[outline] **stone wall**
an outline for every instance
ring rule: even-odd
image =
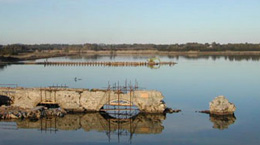
[[[131,102],[139,108],[140,112],[155,113],[161,113],[165,110],[166,106],[163,102],[163,95],[158,91],[150,90],[152,91],[144,91],[138,90],[131,93],[131,100],[130,97],[130,93],[125,94],[121,93],[119,95],[112,91],[107,91],[101,90],[95,91],[91,91],[87,89],[80,89],[58,88],[12,88],[0,87],[0,95],[9,97],[12,101],[11,106],[17,106],[25,108],[32,108],[36,107],[39,103],[46,102],[56,102],[62,109],[77,110],[98,111],[109,101],[117,100],[117,99],[126,101]],[[110,100],[107,100],[109,96]]]

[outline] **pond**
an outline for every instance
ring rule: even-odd
[[[241,144],[260,145],[260,139],[257,137],[260,132],[260,127],[258,123],[260,120],[260,93],[259,89],[260,83],[260,62],[258,57],[207,56],[201,57],[173,56],[157,56],[162,61],[175,61],[177,64],[173,66],[162,66],[153,68],[144,66],[140,67],[118,67],[96,66],[54,66],[32,65],[10,65],[0,67],[0,84],[16,84],[23,87],[43,87],[59,85],[64,85],[74,88],[107,88],[108,83],[117,83],[124,84],[125,80],[133,83],[138,80],[139,89],[156,90],[162,92],[167,106],[176,109],[181,109],[183,112],[164,115],[149,115],[139,114],[134,118],[129,121],[124,122],[112,121],[99,113],[93,113],[73,115],[68,115],[63,118],[52,118],[39,120],[35,122],[27,120],[1,120],[0,125],[0,144],[47,144],[51,145],[58,144],[116,144],[119,142],[122,144],[150,144],[203,145],[214,144],[219,145]],[[196,111],[205,110],[209,108],[209,102],[219,95],[224,95],[231,102],[235,104],[237,108],[234,116],[225,118],[210,116],[206,114],[197,113]],[[50,58],[47,61],[145,61],[152,56],[86,56],[82,56]],[[45,59],[40,59],[39,61],[45,61]]]

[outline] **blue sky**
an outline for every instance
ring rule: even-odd
[[[247,42],[256,43],[260,43],[260,0],[0,0],[0,44],[23,43],[27,44],[42,43],[67,43],[71,44],[88,43],[158,43],[168,44],[175,43],[198,42],[203,43],[207,42],[232,43],[242,43]]]

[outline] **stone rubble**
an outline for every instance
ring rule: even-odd
[[[168,113],[172,114],[173,113],[178,113],[182,111],[179,109],[166,108],[164,111],[164,113]]]

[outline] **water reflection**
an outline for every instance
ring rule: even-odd
[[[172,59],[176,58],[177,60],[181,57],[189,60],[206,59],[207,60],[209,59],[216,60],[224,58],[225,60],[234,61],[240,61],[244,60],[248,61],[252,60],[255,61],[259,61],[260,59],[260,55],[256,54],[258,55],[201,55],[195,54],[191,54],[189,55],[168,55],[168,58]]]
[[[75,60],[82,59],[88,61],[95,61],[103,58],[104,57],[109,57],[110,60],[114,60],[115,59],[117,55],[115,54],[106,54],[102,55],[98,54],[78,54],[78,55],[66,57],[70,60]]]
[[[213,124],[213,128],[221,130],[228,129],[229,126],[235,123],[236,119],[235,115],[229,115],[219,116],[213,115],[209,115],[210,118],[209,119]]]
[[[101,60],[105,58],[109,58],[109,60],[114,60],[120,57],[125,58],[131,58],[134,60],[138,60],[142,59],[147,60],[147,59],[152,57],[156,57],[156,56],[161,58],[166,57],[169,59],[175,59],[184,58],[189,60],[204,59],[209,59],[216,60],[224,58],[225,60],[234,61],[240,61],[244,60],[248,61],[252,60],[255,61],[259,61],[260,59],[260,55],[258,54],[253,54],[255,55],[249,54],[245,54],[241,55],[237,54],[227,55],[207,55],[197,54],[193,53],[195,54],[183,54],[181,55],[177,54],[161,55],[143,54],[142,55],[138,54],[132,54],[131,56],[122,54],[119,55],[115,54],[103,54],[105,55],[97,54],[81,54],[74,56],[72,56],[66,57],[70,60],[75,60],[82,59],[88,61],[94,61]]]
[[[122,54],[118,55],[114,54],[106,54],[102,55],[98,54],[78,54],[80,55],[62,57],[54,58],[49,58],[51,62],[52,61],[74,61],[78,62],[93,61],[145,61],[149,58],[153,57],[157,57],[163,60],[164,61],[173,61],[173,59],[180,60],[178,59],[194,60],[198,60],[203,59],[208,60],[210,59],[216,61],[214,60],[222,59],[230,61],[244,61],[242,60],[251,61],[258,61],[260,60],[260,56],[259,54],[251,55],[245,55],[247,54],[239,55],[205,55],[193,54],[173,55],[175,54],[167,55],[161,55],[141,54],[143,55],[137,54],[132,54],[131,56]],[[7,65],[1,64],[0,65],[0,71],[6,69]],[[149,68],[154,69],[158,69],[161,67],[159,66],[147,66]],[[35,60],[38,62],[44,61],[47,59],[38,59],[40,60]]]
[[[75,56],[70,56],[69,59],[72,60],[76,60],[80,58],[86,60],[97,60],[102,58],[104,56],[98,55],[88,55],[86,56],[82,55],[79,55]]]
[[[36,121],[24,120],[2,120],[1,123],[11,122],[15,122],[17,129],[37,129],[42,132],[51,133],[56,132],[60,130],[75,130],[82,129],[87,132],[93,131],[104,132],[108,137],[109,142],[111,137],[115,135],[119,137],[122,136],[128,136],[131,140],[134,134],[158,134],[162,133],[163,129],[164,129],[163,122],[167,117],[163,114],[139,114],[131,118],[127,119],[119,119],[111,117],[107,114],[95,113],[88,113],[86,114],[68,114],[62,118],[56,117],[44,118]]]

